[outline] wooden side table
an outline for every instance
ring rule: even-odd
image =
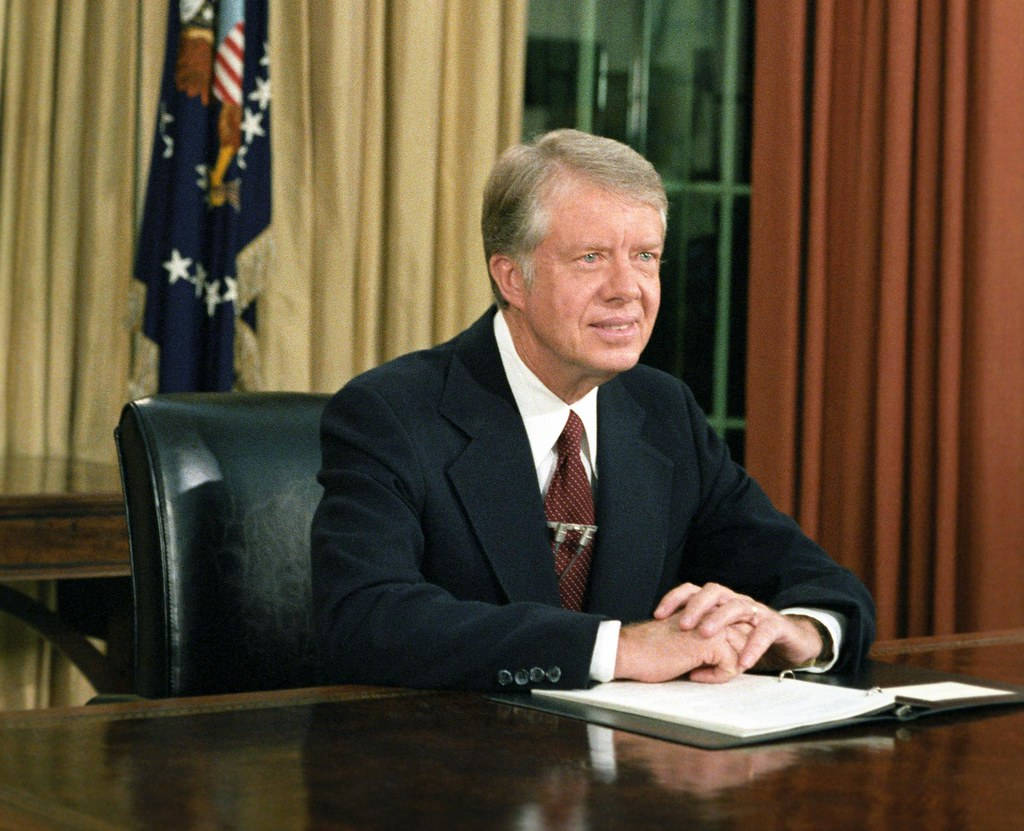
[[[86,636],[58,613],[6,583],[34,580],[78,581],[87,578],[126,578],[130,573],[129,544],[117,465],[79,462],[62,459],[20,456],[0,457],[0,610],[14,615],[45,636],[71,659],[100,693],[126,692],[130,690],[131,608],[118,609],[109,622],[107,655],[99,651]]]

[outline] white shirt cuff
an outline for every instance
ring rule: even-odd
[[[618,639],[622,622],[615,620],[607,620],[600,623],[595,641],[590,668],[590,679],[599,682],[605,682],[613,679],[617,653]],[[831,660],[823,664],[799,668],[802,672],[825,673],[836,663],[841,646],[846,619],[840,613],[802,607],[793,607],[782,610],[781,614],[801,615],[815,619],[823,625],[832,638]]]
[[[832,638],[831,660],[826,663],[797,668],[798,671],[804,671],[814,673],[823,673],[828,671],[836,662],[838,658],[846,623],[845,617],[839,613],[818,609],[799,607],[793,607],[781,610],[780,614],[793,615],[800,615],[814,619],[823,625]]]
[[[600,622],[595,641],[590,668],[590,679],[599,682],[604,682],[613,680],[617,654],[618,639],[622,622],[615,620],[607,620]]]

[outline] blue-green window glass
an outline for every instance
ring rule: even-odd
[[[670,199],[669,233],[662,273],[662,304],[656,328],[643,360],[683,378],[737,458],[743,457],[747,270],[749,229],[751,89],[753,46],[753,0],[530,0],[523,129],[524,139],[556,127],[571,126],[624,141],[646,155],[661,173]]]

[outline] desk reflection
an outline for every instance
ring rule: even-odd
[[[714,797],[735,788],[744,787],[769,774],[777,773],[797,764],[806,764],[816,757],[833,756],[845,749],[870,749],[877,752],[892,751],[896,744],[892,738],[871,736],[829,740],[818,738],[810,741],[767,744],[721,750],[709,750],[676,744],[616,730],[612,737],[617,765],[633,765],[645,771],[657,785],[663,788],[705,798]],[[611,732],[608,728],[594,728]]]
[[[781,742],[721,750],[708,750],[675,743],[592,724],[584,724],[576,729],[585,735],[590,768],[577,764],[543,766],[537,773],[539,784],[530,800],[513,813],[513,827],[522,831],[574,831],[601,826],[599,790],[604,786],[635,785],[641,781],[654,785],[660,791],[686,797],[686,813],[692,819],[707,818],[706,806],[733,789],[745,789],[756,781],[796,765],[840,757],[846,752],[870,751],[877,754],[892,754],[897,742],[890,736],[861,736]],[[539,721],[537,714],[526,711],[519,714],[535,726]]]
[[[1024,709],[994,708],[897,724],[879,722],[768,744],[723,750],[706,750],[633,734],[467,694],[356,688],[324,688],[0,715],[0,828],[359,828],[455,828],[560,831],[631,828],[763,828],[900,829],[1018,828],[1024,812],[1024,791],[1017,783],[1024,754]],[[1008,678],[1020,679],[1024,650],[1016,643],[978,646]]]

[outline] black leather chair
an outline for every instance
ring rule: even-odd
[[[314,477],[320,465],[319,419],[328,396],[296,393],[197,393],[156,395],[126,404],[115,432],[129,527],[134,603],[134,687],[139,696],[161,697],[309,686],[318,680],[311,602],[309,554],[309,524],[322,490]]]

